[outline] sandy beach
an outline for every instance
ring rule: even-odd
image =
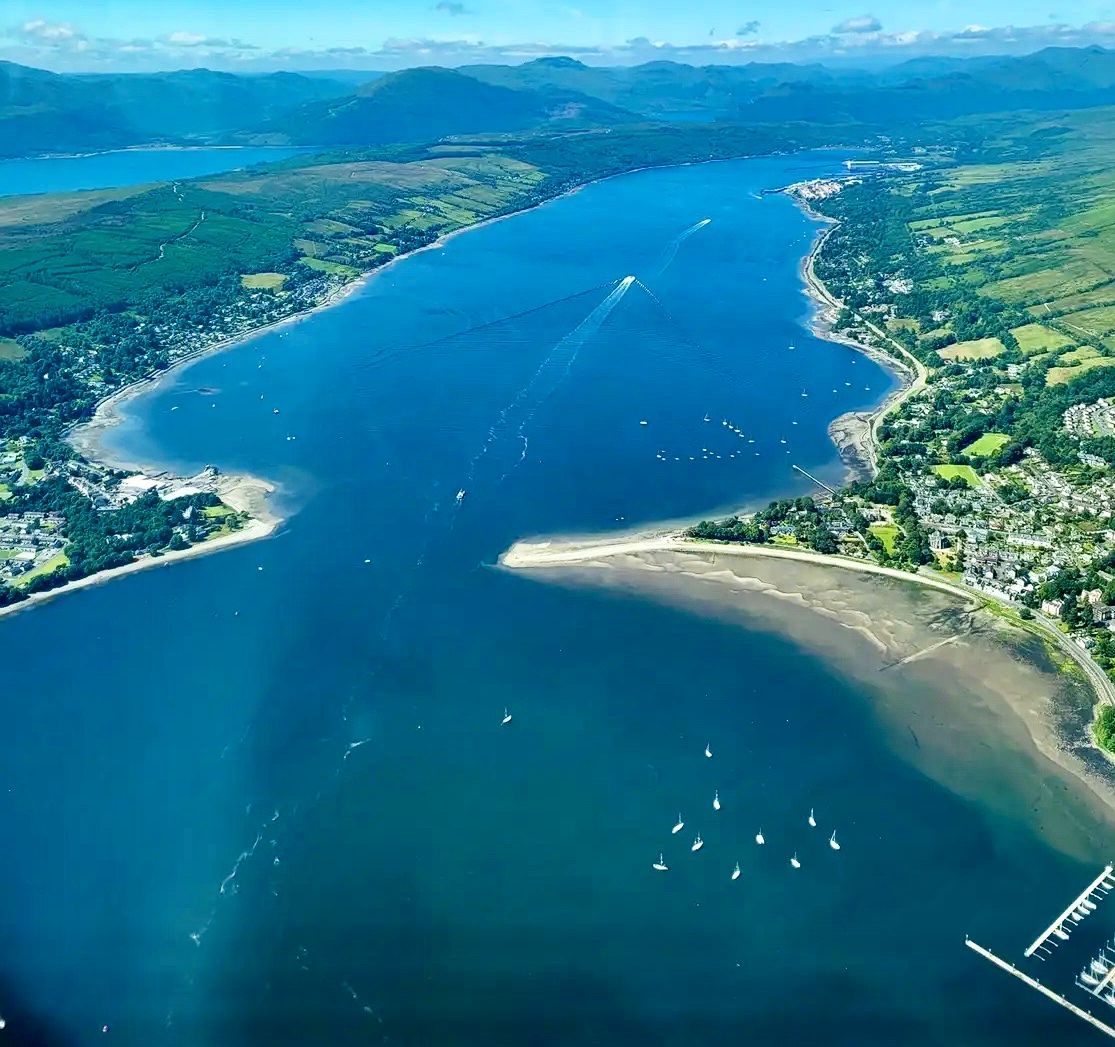
[[[899,754],[952,791],[994,807],[1006,795],[1023,796],[1037,814],[1063,808],[1067,794],[1079,801],[1079,818],[1047,820],[1059,826],[1050,842],[1070,854],[1087,854],[1086,836],[1096,817],[1115,828],[1115,774],[1089,737],[1093,696],[1081,677],[1060,672],[1037,635],[1013,627],[986,609],[988,601],[940,579],[916,578],[896,570],[790,550],[696,543],[674,537],[518,544],[501,557],[501,565],[548,583],[596,587],[645,598],[789,639],[856,682]]]

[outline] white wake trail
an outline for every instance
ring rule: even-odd
[[[694,234],[711,223],[712,218],[704,218],[684,230],[673,239],[664,250],[658,261],[649,273],[649,279],[655,279],[661,277],[673,262],[682,244]]]

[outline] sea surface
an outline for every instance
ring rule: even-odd
[[[825,429],[836,414],[877,404],[894,378],[852,349],[812,338],[798,267],[818,229],[787,198],[760,191],[838,169],[832,153],[704,165],[626,175],[456,238],[391,267],[341,305],[197,363],[133,403],[109,444],[119,457],[192,470],[209,463],[277,480],[289,518],[273,539],[81,591],[0,622],[3,758],[0,762],[0,1007],[11,1042],[165,1044],[933,1044],[1087,1043],[1096,1034],[963,948],[966,931],[1014,956],[1097,871],[1106,846],[1085,864],[1048,849],[1028,809],[998,795],[995,808],[951,794],[895,755],[871,706],[834,664],[786,640],[617,594],[549,586],[492,567],[517,537],[626,528],[809,491],[795,464],[832,483],[843,473]]]
[[[71,156],[0,160],[0,196],[18,195],[105,188],[203,176],[283,159],[302,151],[294,148],[267,147],[137,148]]]

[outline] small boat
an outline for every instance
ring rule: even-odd
[[[694,852],[698,851],[704,846],[704,842],[698,833],[691,847],[691,851]]]
[[[755,837],[755,841],[757,845],[765,845],[765,838],[760,828]]]
[[[455,500],[458,505],[462,503],[466,495],[466,490],[462,488],[463,489],[459,489],[455,497]]]
[[[1098,979],[1090,975],[1086,972],[1081,972],[1080,978],[1088,985],[1093,986],[1098,985]]]
[[[807,397],[808,395],[807,391],[803,390],[801,394],[802,397]]]
[[[799,861],[795,852],[793,856],[790,860],[790,863],[793,868],[797,869],[801,867],[800,861]]]
[[[809,816],[807,820],[810,827],[816,827],[817,823],[814,814],[813,808],[811,808]]]
[[[714,791],[714,799],[712,804],[714,811],[719,811],[721,808],[721,804],[719,800],[718,791]]]
[[[657,871],[668,871],[668,867],[664,861],[664,855],[660,853],[658,860],[651,865]]]
[[[835,830],[829,839],[829,843],[830,847],[834,850],[840,850],[841,845],[837,842],[836,837]]]
[[[704,751],[704,755],[708,758],[712,758],[712,752],[709,744],[707,744]]]
[[[706,411],[705,417],[704,415],[703,421],[707,423],[711,421],[711,419],[708,413]]]
[[[642,426],[646,426],[649,424],[647,420],[643,419],[645,420],[640,420],[640,425]]]
[[[672,834],[676,834],[681,831],[684,827],[684,822],[682,819],[680,812],[679,811],[678,821],[671,830]]]
[[[740,877],[741,873],[740,867],[738,862],[737,862],[731,875],[731,880],[734,881]]]
[[[511,722],[512,716],[509,712],[505,706],[504,715],[501,721],[501,725],[505,725]]]
[[[1062,928],[1058,927],[1059,928],[1055,928],[1053,933],[1061,940],[1068,940],[1069,936]]]

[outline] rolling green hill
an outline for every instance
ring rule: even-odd
[[[0,61],[0,156],[21,156],[55,152],[79,152],[155,142],[178,142],[222,137],[234,129],[262,121],[309,100],[335,96],[350,89],[346,83],[288,73],[246,77],[200,69],[158,74],[60,75]]]
[[[564,89],[549,88],[545,92],[490,84],[447,69],[432,67],[407,70],[384,76],[342,97],[308,103],[260,127],[259,132],[269,141],[301,145],[326,145],[365,146],[404,141],[431,141],[453,135],[511,132],[546,126],[587,126],[625,122],[636,117],[607,102]]]

